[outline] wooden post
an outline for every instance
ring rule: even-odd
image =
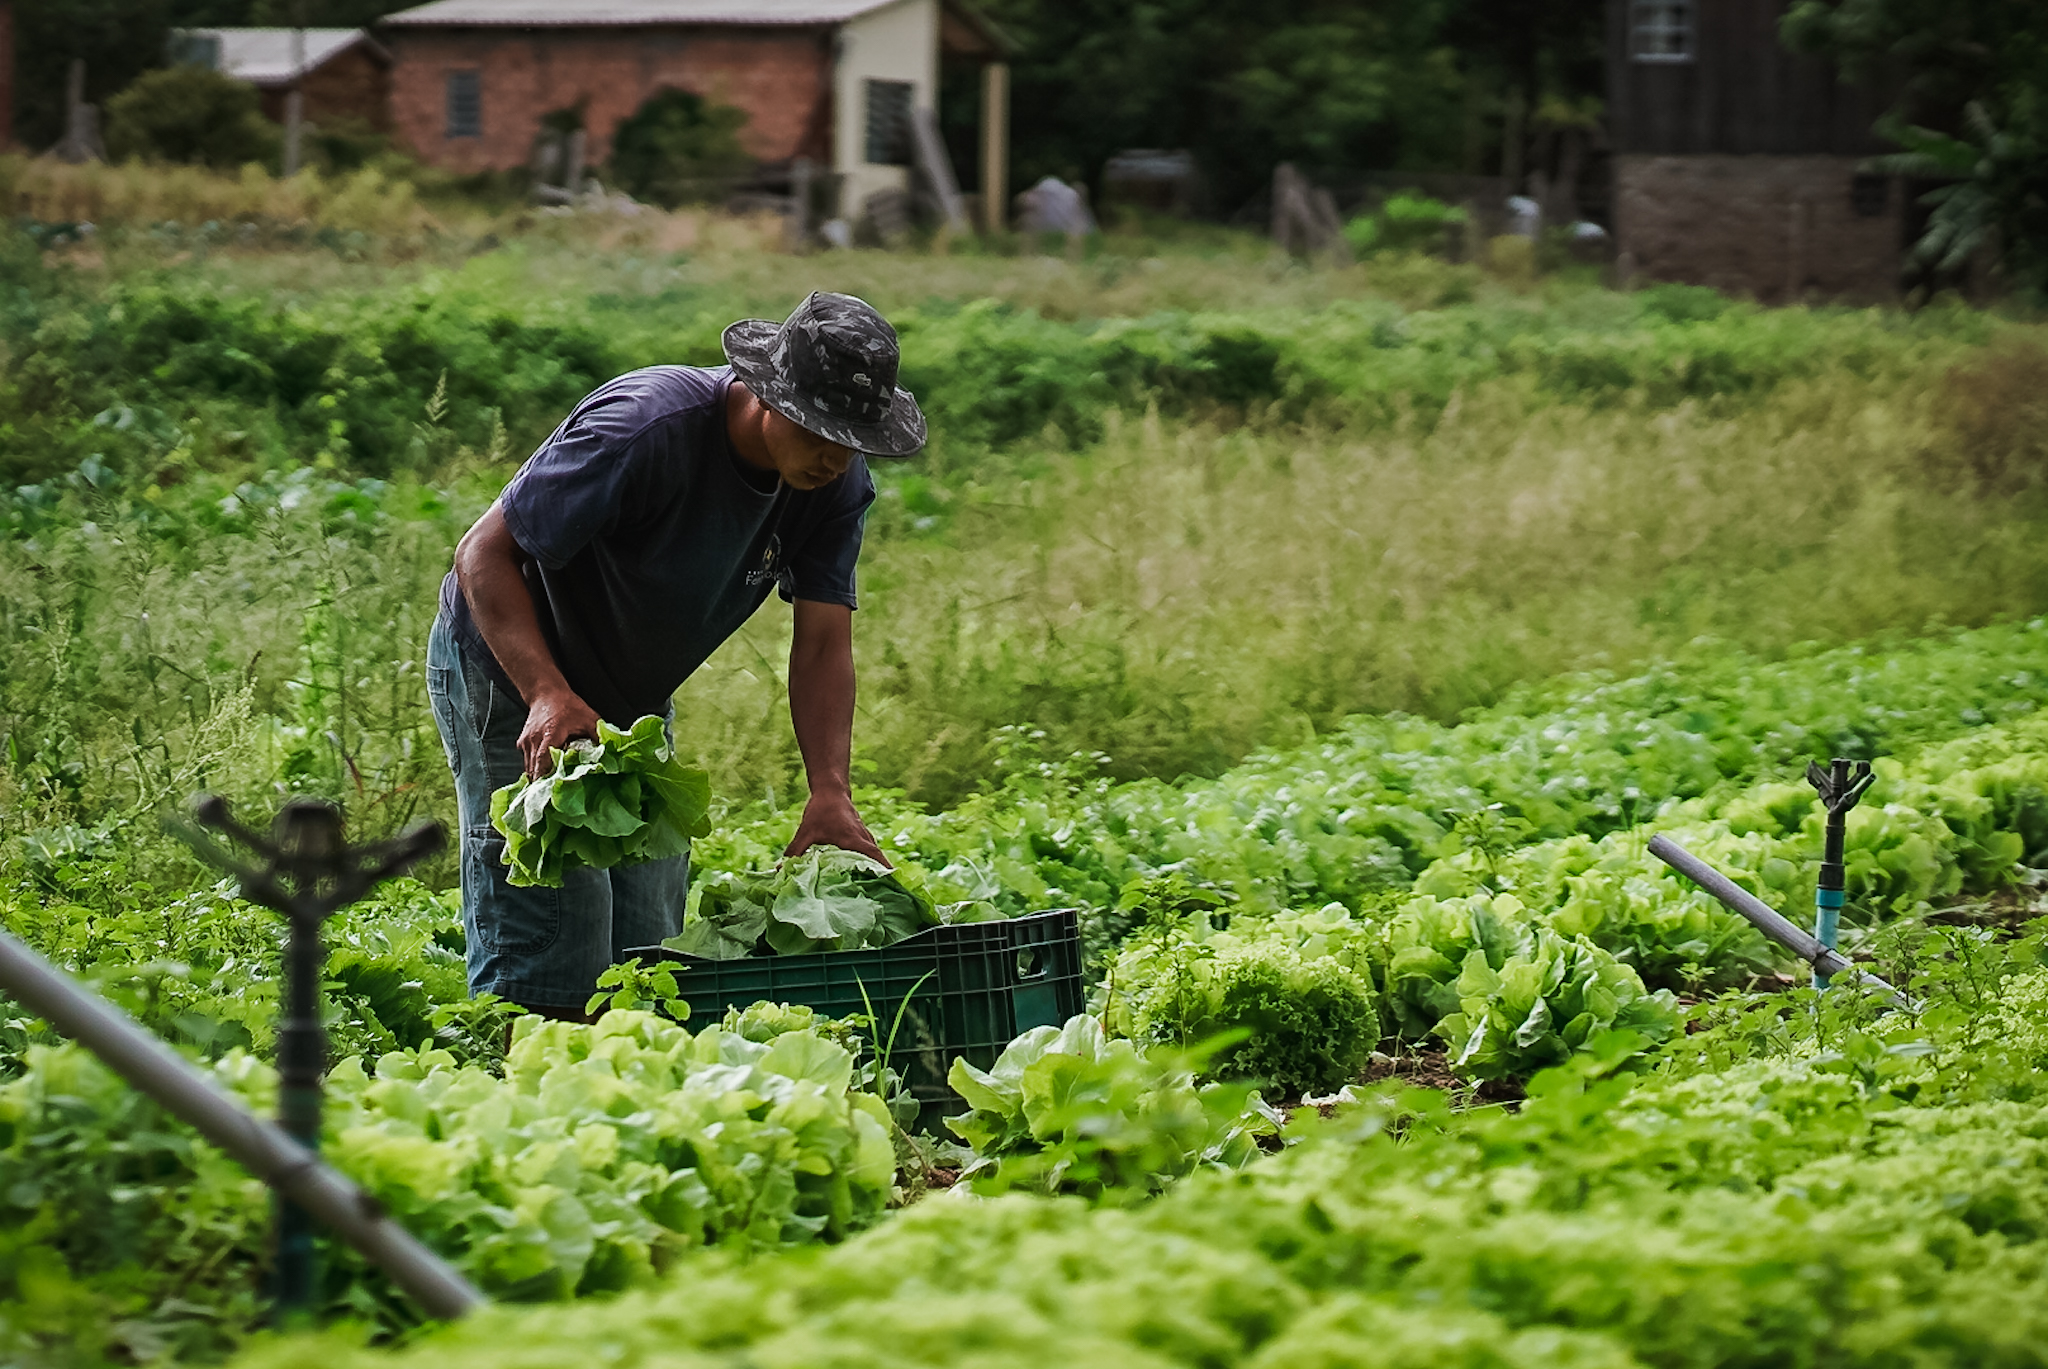
[[[913,145],[917,169],[925,179],[946,229],[963,233],[970,230],[956,180],[940,132],[934,110],[929,106],[921,106],[914,110],[912,120]]]
[[[286,132],[283,159],[283,171],[286,178],[294,176],[300,168],[302,159],[303,83],[305,60],[304,2],[299,0],[291,42],[292,84],[286,98],[285,111]]]
[[[73,58],[67,71],[65,135],[55,150],[59,160],[75,165],[94,160],[105,160],[105,154],[98,123],[98,109],[84,100],[86,67],[84,60]]]
[[[1009,139],[1009,68],[1006,62],[990,62],[983,66],[981,118],[982,146],[980,188],[983,228],[988,233],[1000,233],[1007,227]]]

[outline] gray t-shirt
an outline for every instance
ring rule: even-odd
[[[856,606],[855,571],[865,513],[876,495],[869,471],[860,455],[840,477],[815,491],[798,491],[743,463],[727,442],[724,406],[730,370],[658,365],[621,376],[589,395],[521,468],[499,498],[508,529],[527,559],[522,567],[549,646],[568,683],[600,716],[618,726],[665,709],[674,690],[762,604],[773,585],[786,598]],[[517,695],[478,631],[452,572],[443,582],[441,606],[459,645]]]

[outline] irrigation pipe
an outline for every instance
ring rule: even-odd
[[[1792,951],[1821,975],[1853,974],[1860,985],[1887,995],[1898,1007],[1911,1007],[1905,995],[1878,976],[1859,970],[1850,960],[1786,918],[1670,838],[1660,834],[1652,837],[1647,850],[1758,928],[1765,936]]]
[[[206,1074],[108,1002],[81,987],[12,935],[0,930],[0,987],[64,1034],[81,1042],[128,1082],[157,1101],[285,1197],[330,1226],[435,1318],[451,1321],[485,1304],[485,1297],[456,1270],[389,1218],[377,1200],[320,1160],[278,1126],[254,1115]]]

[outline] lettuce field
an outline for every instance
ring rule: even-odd
[[[630,962],[606,975],[593,1023],[544,1022],[467,992],[454,861],[428,862],[328,925],[326,1157],[493,1299],[489,1310],[439,1328],[348,1247],[326,1239],[312,1324],[269,1325],[272,1206],[264,1186],[20,1006],[0,999],[0,1362],[30,1366],[1042,1366],[2021,1366],[2048,1354],[2048,333],[2014,310],[1763,309],[1696,289],[1609,290],[1566,272],[1528,282],[1402,255],[1312,268],[1227,234],[1111,235],[1066,259],[982,250],[785,256],[715,233],[680,248],[658,217],[605,228],[549,219],[490,240],[111,225],[85,244],[11,230],[0,244],[0,921],[266,1112],[275,1109],[282,922],[196,860],[164,825],[200,789],[255,815],[300,795],[340,802],[359,838],[454,809],[424,686],[425,640],[453,544],[570,404],[612,373],[654,361],[712,362],[724,322],[785,312],[812,287],[860,292],[895,320],[935,441],[923,459],[882,471],[861,565],[856,769],[862,813],[923,909],[1079,910],[1088,1010],[951,1075],[959,1102],[938,1134],[917,1127],[890,1024],[780,1004],[692,1012],[690,973]],[[789,613],[773,602],[677,694],[675,761],[710,774],[709,831],[692,844],[702,942],[740,956],[810,869],[771,876],[805,798],[784,700]],[[1809,987],[1806,967],[1646,852],[1666,833],[1799,923],[1813,905],[1824,821],[1804,769],[1835,755],[1873,762],[1877,785],[1847,822],[1843,948],[1906,1000]]]

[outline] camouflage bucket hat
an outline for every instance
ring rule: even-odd
[[[900,361],[895,330],[866,302],[848,295],[814,291],[780,326],[769,320],[741,320],[726,328],[722,346],[735,374],[761,402],[811,432],[873,457],[908,457],[925,445],[926,423],[911,393],[895,386]]]

